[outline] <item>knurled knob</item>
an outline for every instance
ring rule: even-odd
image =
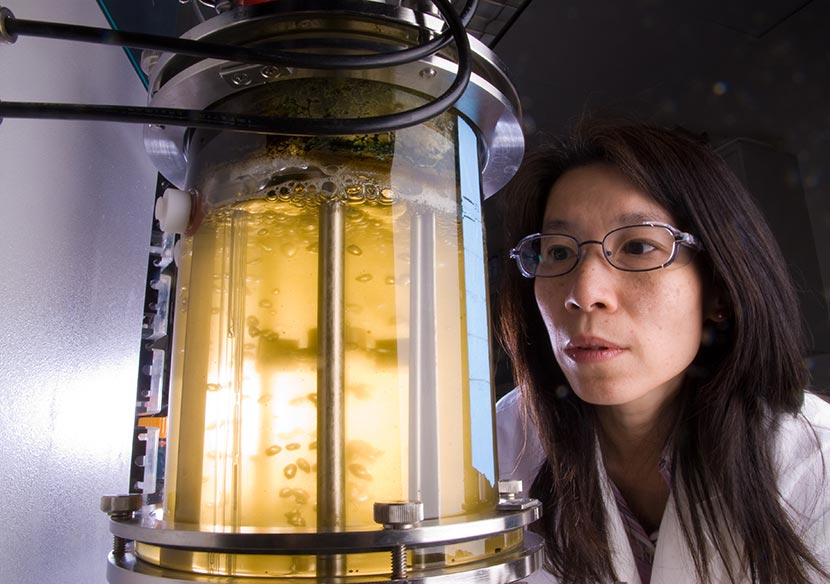
[[[398,529],[412,527],[423,521],[424,516],[423,503],[419,501],[398,501],[394,502],[374,502],[374,521],[381,524],[388,529]]]

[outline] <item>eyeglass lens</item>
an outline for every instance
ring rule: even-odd
[[[644,225],[620,228],[607,234],[603,241],[604,256],[611,265],[619,269],[629,271],[645,271],[658,268],[671,259],[675,248],[675,236],[665,227]],[[524,242],[525,249],[519,250],[519,257],[525,271],[534,276],[549,277],[565,274],[574,268],[579,259],[581,245],[574,238],[562,235],[541,235]]]

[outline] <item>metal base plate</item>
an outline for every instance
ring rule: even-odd
[[[536,534],[526,531],[522,549],[490,558],[485,561],[423,572],[413,572],[405,579],[388,579],[344,577],[322,580],[314,578],[270,578],[208,575],[182,572],[164,569],[143,562],[130,553],[117,557],[110,554],[108,559],[107,576],[109,584],[194,584],[199,583],[222,584],[477,584],[505,584],[518,581],[541,568],[543,561],[543,540]]]

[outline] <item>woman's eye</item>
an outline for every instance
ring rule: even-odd
[[[546,251],[545,255],[549,260],[556,261],[564,261],[570,259],[573,255],[573,251],[569,248],[565,246],[552,246]]]
[[[654,251],[658,249],[656,245],[647,241],[641,240],[633,240],[625,243],[621,249],[623,253],[634,255],[643,255]]]

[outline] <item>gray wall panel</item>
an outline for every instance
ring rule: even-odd
[[[143,152],[141,127],[122,124],[7,120],[0,125],[0,201],[2,208],[4,278],[0,279],[0,393],[0,545],[0,583],[39,583],[96,584],[105,582],[105,556],[111,544],[106,517],[98,509],[100,494],[127,491],[144,285],[156,174]],[[21,37],[15,44],[0,46],[1,100],[144,104],[146,93],[121,49]],[[36,2],[3,2],[21,19],[62,21],[106,27],[106,22],[94,0],[40,0]]]

